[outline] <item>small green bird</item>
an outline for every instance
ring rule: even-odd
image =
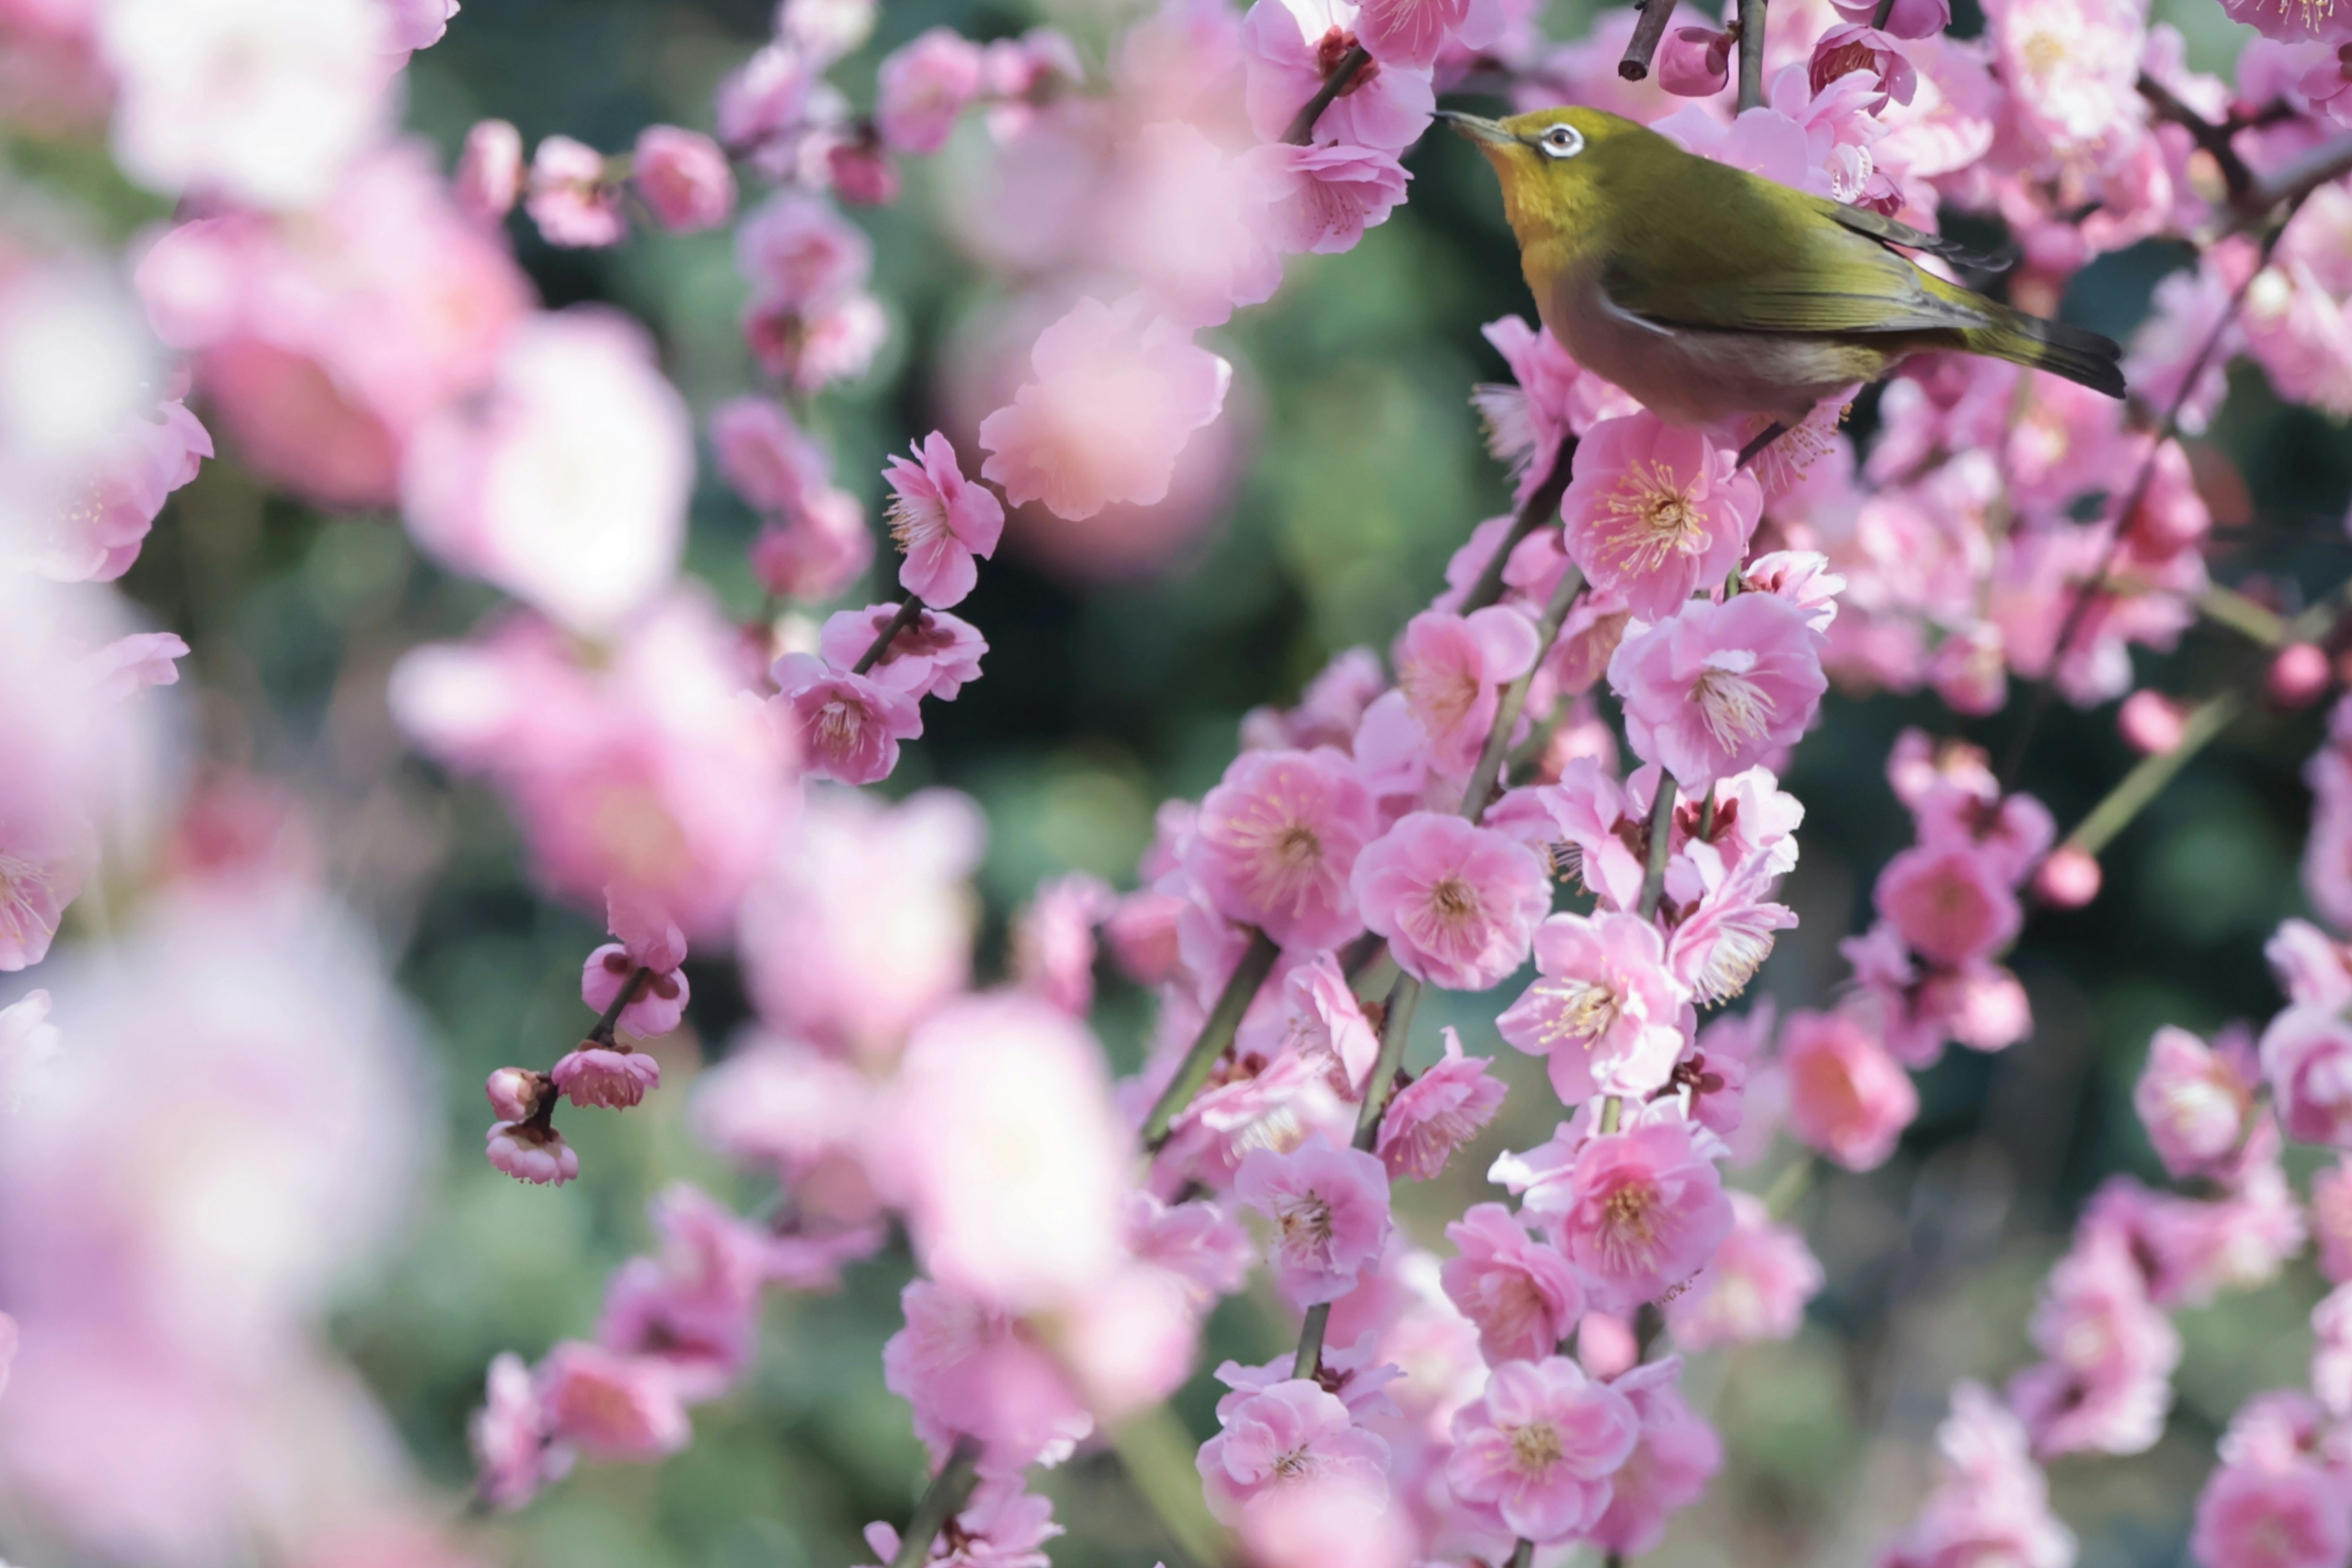
[[[1580,363],[1619,385],[1668,422],[1692,426],[1751,415],[1792,427],[1823,399],[1855,384],[1877,380],[1916,353],[1947,349],[1988,355],[2049,371],[2114,397],[2125,395],[2118,345],[2102,335],[2015,310],[1924,271],[1894,247],[1968,261],[1969,254],[1946,241],[1870,211],[1823,199],[1686,152],[1664,135],[1612,113],[1563,107],[1496,121],[1447,110],[1440,114],[1478,144],[1499,175],[1507,217],[1521,247],[1523,270],[1545,325]]]

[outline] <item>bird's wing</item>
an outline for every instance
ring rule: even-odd
[[[1817,197],[1809,198],[1816,209],[1845,227],[1886,244],[1936,255],[1958,266],[1980,271],[2004,271],[2013,265],[2015,258],[1977,251],[1945,237],[1922,231],[1872,210]]]

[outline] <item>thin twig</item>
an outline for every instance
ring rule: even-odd
[[[649,966],[638,965],[590,1030],[587,1039],[601,1047],[613,1044],[617,1022],[622,1014],[637,997],[654,973]]]
[[[2241,208],[2240,228],[2252,226],[2281,205],[2297,205],[2315,190],[2352,171],[2352,135],[2346,135],[2315,149],[2257,183]]]
[[[1516,547],[1538,527],[1557,518],[1563,495],[1570,479],[1578,437],[1572,433],[1564,436],[1555,451],[1549,468],[1522,506],[1499,547],[1491,557],[1460,605],[1458,613],[1465,616],[1500,600],[1505,570]]]
[[[1301,109],[1286,129],[1283,140],[1289,144],[1306,145],[1310,142],[1316,122],[1325,110],[1351,86],[1357,74],[1371,59],[1368,51],[1360,44],[1351,47],[1340,57],[1314,96]]]
[[[1475,824],[1479,821],[1498,782],[1505,757],[1543,655],[1539,655],[1537,662],[1510,684],[1499,697],[1496,717],[1465,793],[1459,814]],[[1548,655],[1569,612],[1584,586],[1582,574],[1571,564],[1568,567],[1537,625],[1538,647]]]
[[[976,1465],[982,1447],[973,1437],[958,1437],[945,1464],[930,1482],[913,1512],[888,1568],[917,1568],[929,1559],[931,1545],[942,1528],[963,1508],[976,1482]]]
[[[2248,198],[2254,185],[2253,175],[2233,146],[2234,127],[2211,122],[2176,96],[2167,86],[2145,71],[2138,76],[2137,89],[2159,118],[2186,127],[2198,146],[2212,157],[2220,170],[2232,205],[2241,205]]]
[[[1517,1540],[1509,1561],[1509,1568],[1532,1568],[1534,1543],[1531,1540],[1524,1537]]]
[[[1874,29],[1883,31],[1890,21],[1896,0],[1878,0],[1872,24]]]
[[[1742,111],[1764,105],[1763,63],[1767,0],[1739,0],[1738,78],[1738,108]]]
[[[1187,1107],[1234,1038],[1242,1017],[1272,971],[1280,947],[1263,931],[1253,929],[1250,942],[1175,1073],[1151,1108],[1139,1132],[1145,1148],[1155,1152],[1166,1142],[1174,1120]]]
[[[883,658],[891,645],[900,634],[917,624],[927,608],[919,596],[909,594],[902,602],[895,615],[877,635],[852,668],[850,674],[863,676]]]
[[[1644,879],[1642,887],[1637,912],[1644,920],[1654,919],[1661,901],[1669,854],[1677,786],[1673,776],[1662,768],[1649,823],[1649,840]]]
[[[1641,81],[1648,76],[1652,63],[1674,13],[1675,0],[1638,0],[1639,14],[1634,29],[1618,68],[1619,76],[1626,81]]]

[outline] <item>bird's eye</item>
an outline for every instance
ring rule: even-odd
[[[1565,124],[1556,124],[1549,129],[1538,143],[1546,156],[1556,159],[1564,159],[1575,156],[1584,149],[1584,138],[1575,127]]]

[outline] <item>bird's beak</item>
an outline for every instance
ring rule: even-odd
[[[1497,121],[1459,111],[1439,109],[1435,113],[1436,118],[1451,124],[1457,132],[1474,141],[1493,145],[1517,145],[1518,138]]]

